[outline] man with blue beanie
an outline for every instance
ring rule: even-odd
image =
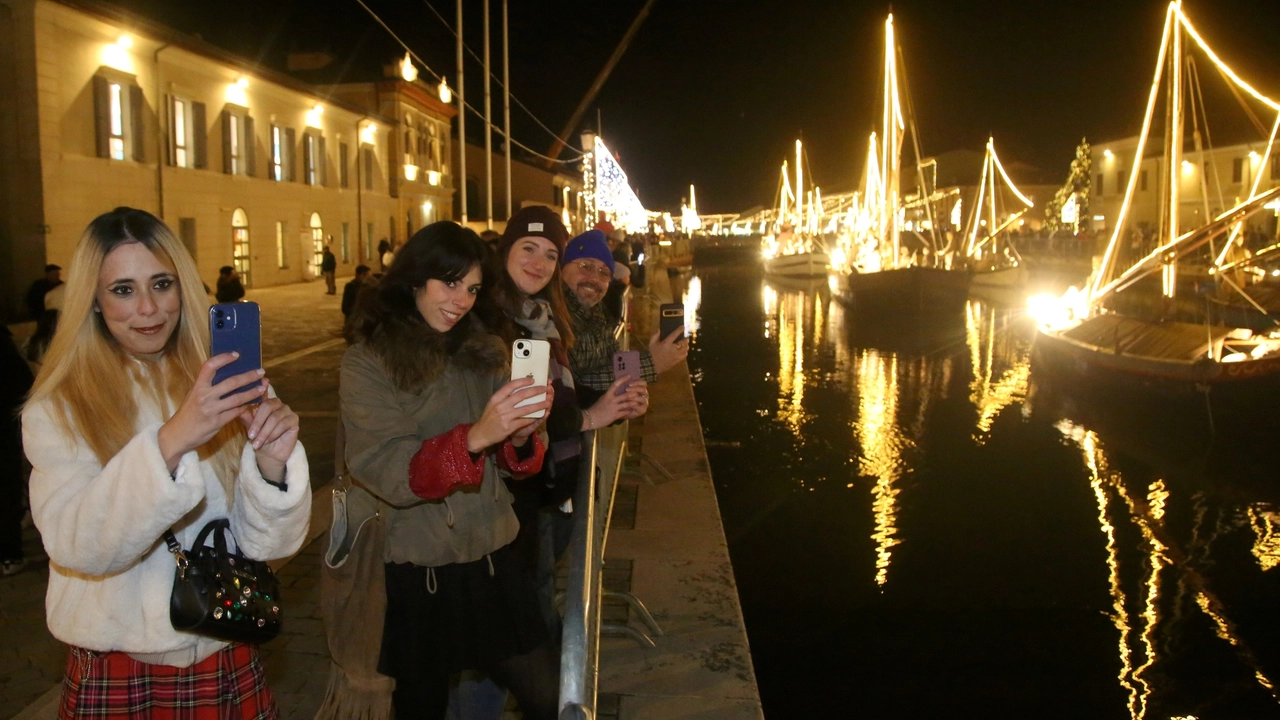
[[[570,366],[578,386],[577,393],[583,406],[590,406],[614,381],[612,356],[619,348],[613,333],[617,323],[610,319],[601,306],[613,276],[615,262],[603,231],[593,229],[570,240],[563,253],[561,277],[567,286],[565,296],[576,341],[569,351]],[[683,361],[688,351],[681,327],[666,338],[659,338],[657,332],[650,338],[649,349],[640,351],[642,375],[646,382],[654,382],[659,374]]]

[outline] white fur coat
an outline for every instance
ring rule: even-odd
[[[168,611],[176,565],[161,536],[170,527],[186,549],[209,520],[228,516],[227,496],[211,465],[190,452],[183,456],[172,478],[159,450],[157,434],[164,418],[139,392],[138,433],[105,467],[81,439],[63,434],[52,419],[48,401],[27,407],[22,415],[25,452],[33,467],[30,484],[32,514],[51,562],[46,600],[48,625],[53,635],[65,643],[97,651],[123,651],[147,661],[182,667],[197,663],[225,646],[222,642],[173,630]],[[246,442],[230,518],[231,530],[243,554],[260,561],[285,557],[297,551],[305,537],[311,514],[309,470],[302,443],[298,443],[286,465],[287,492],[267,483],[258,470],[253,448]]]

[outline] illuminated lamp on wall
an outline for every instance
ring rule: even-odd
[[[438,95],[441,101],[446,104],[450,104],[452,100],[452,89],[447,85],[447,80],[443,76],[438,86]]]
[[[440,171],[431,170],[427,170],[427,181],[429,185],[436,186],[440,185],[441,175]]]
[[[224,95],[225,101],[234,104],[244,107],[248,107],[247,95],[246,91],[249,84],[248,79],[242,76],[235,81],[227,86]]]
[[[120,36],[115,42],[106,44],[101,51],[101,64],[127,73],[136,74],[136,68],[133,57],[130,51],[134,44],[132,37],[126,34]]]
[[[305,122],[308,127],[319,129],[321,128],[321,120],[324,110],[323,105],[317,104],[305,114]]]
[[[404,171],[405,179],[409,181],[417,181],[420,170],[418,166],[411,164],[404,164]]]
[[[377,131],[376,125],[369,123],[359,130],[360,143],[364,144],[373,145],[376,143]]]

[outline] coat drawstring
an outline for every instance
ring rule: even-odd
[[[488,562],[489,573],[490,577],[495,577],[495,571],[494,564],[492,559],[491,554],[486,554],[486,559]]]
[[[452,528],[454,527],[454,517],[450,503],[448,497],[444,498],[444,503],[446,507],[447,513],[446,519],[447,527]]]
[[[431,567],[427,567],[426,585],[428,593],[433,595],[437,592],[438,586],[435,573],[435,568]]]

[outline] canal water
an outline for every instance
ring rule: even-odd
[[[1094,396],[1071,383],[1038,375],[1033,360],[1034,326],[1017,304],[971,300],[964,314],[926,332],[889,322],[868,333],[833,299],[824,284],[784,285],[764,279],[754,262],[696,265],[686,293],[687,305],[701,299],[690,365],[766,717],[1201,718],[1280,718],[1280,513],[1280,457],[1275,415],[1212,428],[1194,408],[1167,408]]]

